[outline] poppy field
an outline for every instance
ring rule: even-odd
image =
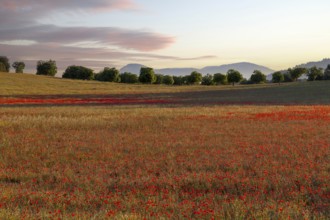
[[[327,219],[330,215],[330,194],[329,185],[330,157],[329,138],[330,106],[265,106],[243,105],[177,107],[173,106],[123,106],[102,106],[8,107],[0,109],[0,219],[7,219],[145,219]]]
[[[157,87],[146,85],[119,85],[95,83],[70,81],[31,76],[0,75],[0,219],[330,219],[330,213],[330,97],[329,83],[300,83],[277,86],[272,85],[224,87]],[[37,83],[47,83],[47,87],[39,87]]]

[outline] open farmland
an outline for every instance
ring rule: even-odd
[[[203,87],[199,86],[163,86],[129,85],[65,80],[23,75],[0,73],[0,219],[102,219],[106,218],[129,219],[269,219],[330,219],[330,135],[330,82],[297,83],[277,85]]]

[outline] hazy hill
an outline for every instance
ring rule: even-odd
[[[330,60],[329,58],[325,58],[327,59],[324,59],[320,61],[309,62],[304,64],[297,65],[297,67],[301,67],[310,68],[314,66],[319,67],[324,69],[328,67],[327,66],[330,64]]]
[[[224,65],[218,66],[210,66],[202,68],[200,71],[205,74],[208,73],[214,74],[215,73],[226,73],[229,69],[233,69],[237,70],[243,74],[243,77],[249,79],[252,74],[254,70],[259,70],[265,74],[267,74],[266,75],[274,72],[275,71],[267,67],[251,63],[245,62],[240,62],[242,63],[237,63]]]
[[[187,75],[194,71],[197,71],[203,73],[201,74],[205,74],[209,73],[211,74],[218,73],[225,73],[230,69],[235,69],[241,72],[245,78],[250,78],[250,77],[254,70],[259,70],[263,72],[265,74],[269,74],[274,72],[275,71],[271,69],[264,66],[246,62],[240,62],[242,63],[238,63],[216,66],[208,66],[201,69],[191,68],[171,68],[159,69],[155,69],[155,72],[167,75]],[[121,73],[125,72],[129,72],[137,74],[139,74],[140,70],[140,68],[144,66],[145,65],[139,64],[129,64],[120,69]]]

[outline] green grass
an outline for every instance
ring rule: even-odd
[[[148,99],[149,98],[174,99],[185,104],[281,104],[330,104],[330,81],[304,82],[287,83],[280,85],[271,83],[258,85],[216,86],[177,86],[130,84],[124,84],[92,81],[72,80],[43,76],[39,76],[28,74],[0,73],[0,95],[3,97],[12,97],[24,95],[27,96],[61,96],[80,97],[100,96],[123,97],[123,95]]]

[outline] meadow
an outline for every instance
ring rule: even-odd
[[[66,80],[26,75],[0,73],[0,219],[330,219],[330,135],[330,82],[303,82],[280,85],[271,84],[242,86],[168,86],[130,85]]]

